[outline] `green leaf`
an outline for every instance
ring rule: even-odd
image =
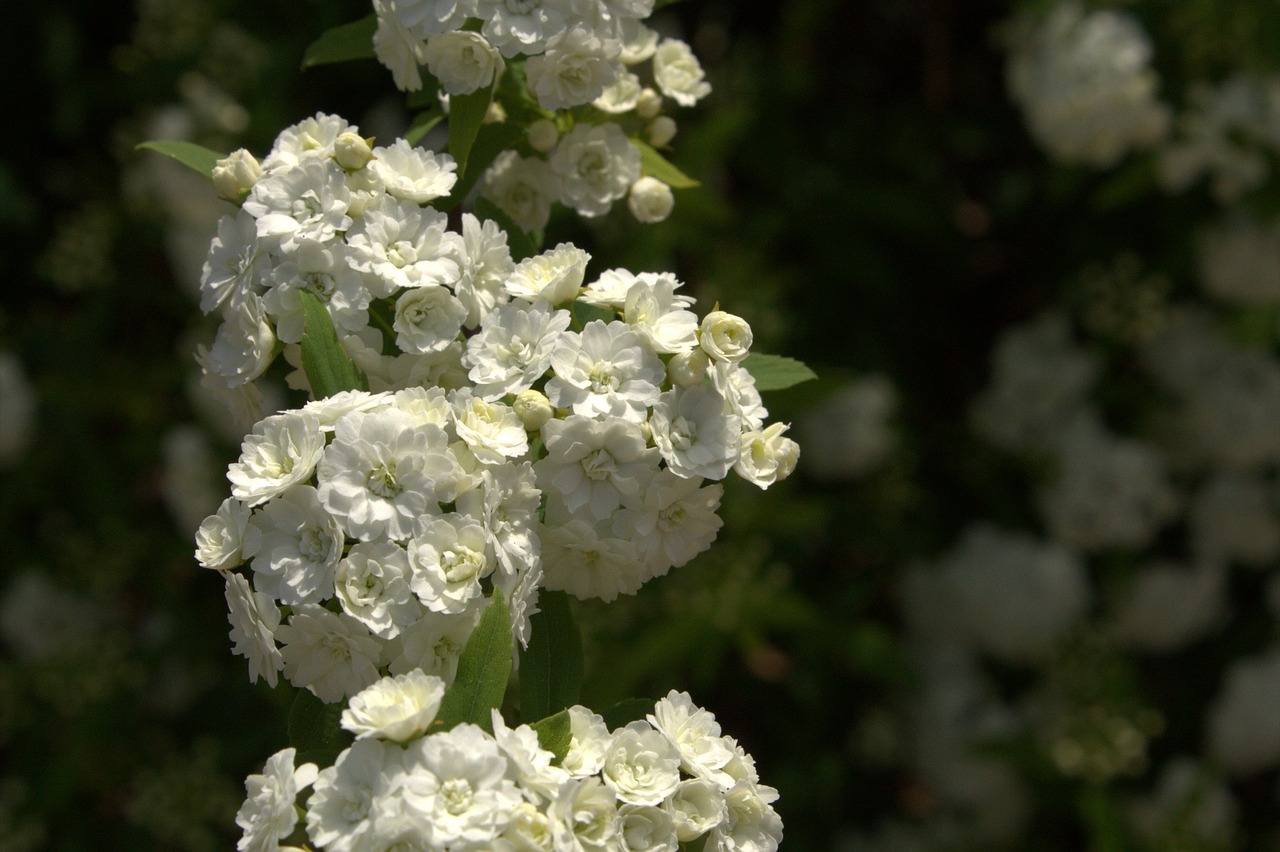
[[[345,390],[368,390],[367,379],[351,360],[339,341],[327,308],[314,293],[303,290],[299,292],[304,314],[304,329],[301,345],[302,364],[315,399],[323,399]]]
[[[455,185],[447,200],[441,200],[436,206],[443,210],[451,209],[461,202],[470,192],[484,171],[500,153],[513,147],[524,132],[518,125],[502,122],[482,125],[477,135],[469,157],[467,169],[464,173],[460,165],[458,170],[461,176]]]
[[[692,841],[684,842],[680,843],[680,849],[684,852],[703,852],[710,835],[709,832]]]
[[[443,113],[428,110],[420,113],[415,117],[403,137],[410,145],[416,145],[427,133],[444,119]]]
[[[227,155],[221,154],[193,143],[176,140],[153,140],[138,144],[137,149],[152,150],[170,157],[210,179],[216,162]]]
[[[656,702],[647,699],[637,698],[628,698],[601,712],[607,726],[611,730],[625,726],[630,723],[644,718],[649,713],[653,712]]]
[[[755,380],[756,388],[761,391],[781,390],[809,380],[816,379],[816,374],[802,362],[788,357],[758,353],[753,352],[742,362],[742,366],[750,373]]]
[[[555,764],[559,765],[567,754],[571,741],[571,721],[567,710],[561,710],[555,714],[531,723],[530,727],[534,730],[542,747],[555,755]]]
[[[513,259],[517,263],[524,259],[537,254],[539,247],[530,235],[521,230],[509,216],[490,200],[485,198],[478,198],[475,203],[474,208],[475,215],[479,218],[493,220],[506,232],[508,245]]]
[[[575,621],[567,595],[563,592],[543,590],[539,596],[539,611],[531,619],[531,636],[528,647],[521,655],[520,682],[521,718],[526,721],[541,719],[577,703],[580,697],[584,666],[581,634]]]
[[[597,320],[607,323],[618,318],[616,313],[611,309],[586,303],[581,301],[575,301],[569,305],[575,328],[579,330],[585,327],[589,322]]]
[[[493,86],[481,88],[469,94],[451,96],[449,103],[449,127],[448,150],[457,163],[457,170],[460,175],[467,174],[469,156],[491,102],[493,94]]]
[[[314,762],[323,768],[334,763],[339,753],[351,743],[352,737],[340,727],[340,719],[345,703],[327,704],[305,689],[299,689],[295,697],[287,721],[288,741],[297,748],[297,763]]]
[[[335,27],[324,32],[305,49],[301,65],[303,69],[318,65],[374,58],[373,36],[377,26],[376,15],[370,15],[353,22]]]
[[[632,138],[631,142],[640,150],[642,174],[656,178],[674,189],[681,189],[697,187],[700,183],[684,174],[678,168],[663,157],[658,151],[648,144],[638,139]]]
[[[461,653],[454,682],[445,693],[437,717],[448,730],[463,722],[475,723],[490,733],[492,729],[491,710],[501,706],[512,667],[513,647],[507,606],[500,590],[495,589],[492,603],[487,607]]]

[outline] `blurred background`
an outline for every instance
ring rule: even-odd
[[[1117,0],[1094,3],[794,0],[777,5],[688,0],[660,11],[653,25],[694,45],[715,91],[680,120],[672,159],[704,186],[679,192],[671,220],[642,228],[622,210],[587,224],[558,208],[547,242],[573,241],[593,254],[592,269],[673,270],[707,309],[716,302],[751,321],[758,350],[802,358],[821,379],[764,398],[803,447],[797,473],[764,493],[730,478],[717,545],[633,598],[578,606],[588,651],[587,705],[684,688],[756,757],[763,782],[778,787],[787,848],[798,850],[1219,850],[1280,848],[1280,179],[1280,19],[1269,0]],[[290,688],[248,684],[244,661],[231,657],[221,580],[194,563],[192,533],[226,494],[225,472],[247,427],[201,388],[193,351],[215,328],[197,309],[200,266],[225,205],[194,172],[133,147],[146,139],[188,139],[219,150],[266,150],[280,129],[322,109],[389,140],[410,120],[385,70],[371,61],[298,71],[302,51],[322,30],[369,13],[356,0],[137,0],[121,5],[59,1],[8,9],[8,138],[0,164],[0,222],[8,280],[0,290],[0,849],[230,849],[245,776],[283,745]],[[278,375],[264,392],[267,409],[296,402]]]

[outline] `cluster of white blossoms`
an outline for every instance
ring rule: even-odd
[[[1071,0],[1058,4],[1045,15],[1026,15],[1012,22],[1008,36],[1010,52],[1006,75],[1011,98],[1022,108],[1032,136],[1053,157],[1067,163],[1081,163],[1103,168],[1115,165],[1129,150],[1151,148],[1163,140],[1170,125],[1170,109],[1157,99],[1158,78],[1151,66],[1153,45],[1137,19],[1125,13],[1107,9],[1087,12],[1081,3]]]
[[[703,70],[688,44],[676,38],[662,38],[642,22],[654,11],[651,0],[373,0],[378,25],[374,37],[375,55],[390,69],[400,90],[415,91],[423,87],[421,68],[425,67],[446,98],[494,88],[504,74],[514,75],[544,115],[529,127],[523,151],[506,151],[483,176],[482,191],[527,232],[544,227],[552,204],[556,200],[587,217],[601,216],[625,196],[636,219],[649,224],[667,218],[675,202],[669,185],[640,173],[640,152],[626,134],[636,133],[657,148],[667,145],[677,130],[674,120],[663,113],[664,99],[688,108],[711,92]]]
[[[765,852],[779,848],[783,825],[772,805],[778,791],[760,782],[753,760],[732,737],[723,735],[712,713],[693,704],[687,693],[672,691],[644,719],[610,731],[602,717],[581,705],[570,708],[571,739],[562,760],[542,746],[535,730],[527,725],[509,728],[496,710],[492,713],[493,734],[466,722],[447,731],[427,732],[439,708],[445,686],[439,679],[414,671],[398,677],[382,679],[352,698],[340,724],[357,738],[330,767],[295,766],[296,750],[288,748],[269,758],[262,774],[246,779],[247,798],[236,819],[245,832],[237,848],[244,850],[274,850],[295,831],[301,810],[308,839],[317,849],[526,850],[614,850],[618,852],[675,852],[681,844],[705,838],[706,850]]]
[[[461,235],[447,230],[444,215],[392,192],[408,183],[427,195],[447,191],[453,177],[433,155],[404,147],[378,150],[356,171],[339,165],[351,133],[342,120],[320,116],[284,132],[239,212],[224,219],[206,265],[205,308],[222,310],[224,323],[204,363],[230,383],[249,381],[269,365],[279,341],[295,347],[303,333],[301,291],[313,294],[327,307],[337,332],[374,392],[348,391],[259,421],[228,471],[232,496],[200,526],[196,555],[203,566],[225,572],[236,650],[249,657],[251,674],[275,682],[277,670],[330,703],[352,695],[387,668],[397,673],[419,668],[450,678],[456,655],[495,587],[508,599],[516,638],[524,643],[540,586],[606,602],[686,563],[710,545],[719,530],[720,481],[730,470],[763,489],[790,474],[799,454],[783,423],[771,423],[745,362],[753,339],[743,319],[715,309],[699,321],[674,276],[612,269],[583,287],[589,255],[567,243],[515,264],[498,226],[463,213]],[[379,166],[369,191],[350,188],[359,173]]]

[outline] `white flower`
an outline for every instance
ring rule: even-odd
[[[347,709],[341,715],[341,726],[356,735],[357,739],[376,737],[403,743],[425,732],[435,718],[445,691],[445,683],[440,678],[416,670],[393,677],[384,677],[351,698]]]
[[[309,160],[327,160],[332,158],[336,140],[343,132],[356,132],[357,129],[338,116],[319,113],[285,129],[279,133],[272,148],[262,164],[263,173],[272,174],[283,171]]]
[[[608,212],[614,200],[624,197],[632,184],[640,177],[640,153],[615,123],[597,125],[579,124],[563,136],[548,160],[552,172],[560,179],[559,198],[566,205],[575,208],[583,217],[594,217]]]
[[[352,411],[368,411],[384,407],[389,404],[386,394],[372,394],[366,391],[348,390],[339,392],[331,396],[309,402],[301,409],[302,412],[315,416],[321,430],[325,432],[332,432],[337,421],[343,416]]]
[[[403,628],[417,621],[422,612],[409,588],[410,568],[405,550],[394,542],[359,542],[351,547],[347,556],[337,566],[335,580],[336,596],[345,612],[360,621],[377,637],[390,638],[397,636]]]
[[[295,484],[309,479],[324,449],[324,436],[314,415],[300,412],[287,412],[264,419],[255,425],[252,433],[245,438],[239,460],[228,468],[227,477],[232,484],[232,495],[251,506],[256,506],[287,490]]]
[[[374,738],[359,739],[338,756],[335,765],[319,772],[307,805],[306,821],[307,833],[316,847],[336,850],[377,849],[383,823],[398,815],[399,808],[394,804],[401,794],[405,774],[404,751],[399,745]]]
[[[459,278],[453,286],[455,294],[468,313],[464,325],[472,329],[480,324],[483,317],[499,305],[510,300],[504,289],[505,282],[515,268],[507,242],[507,234],[494,221],[488,220],[482,222],[469,212],[462,215],[462,240],[452,242],[453,256],[460,270]]]
[[[674,207],[674,196],[670,186],[653,177],[643,176],[633,183],[628,194],[628,208],[637,221],[647,225],[661,222],[669,217]]]
[[[530,56],[541,53],[545,50],[548,40],[567,29],[571,20],[581,13],[579,5],[570,0],[530,0],[514,3],[503,0],[476,0],[473,16],[485,21],[481,32],[508,57],[523,54]]]
[[[674,793],[680,780],[680,755],[667,737],[643,722],[635,722],[615,731],[607,748],[600,777],[615,793],[620,800],[629,804],[655,806]]]
[[[737,418],[726,416],[724,398],[713,388],[702,385],[686,389],[674,389],[661,395],[654,407],[649,421],[654,443],[671,471],[686,477],[698,476],[717,480],[722,479],[739,457],[741,427]]]
[[[570,244],[562,243],[551,250],[525,259],[517,264],[505,284],[506,291],[516,297],[529,302],[542,301],[554,306],[571,301],[576,297],[584,279],[586,265],[590,258],[588,253]]]
[[[367,310],[371,296],[361,276],[349,266],[345,246],[341,243],[320,243],[303,239],[292,255],[273,270],[271,278],[275,285],[263,296],[264,309],[276,322],[276,335],[283,343],[301,343],[304,327],[304,315],[300,293],[306,291],[316,295],[327,308],[339,333],[358,331],[368,324]]]
[[[720,726],[712,713],[694,704],[689,693],[672,690],[655,704],[654,712],[646,716],[648,722],[658,731],[666,736],[679,753],[683,769],[694,777],[709,779],[730,787],[733,782],[722,771],[734,756],[723,740]]]
[[[493,738],[476,725],[463,722],[448,731],[419,739],[407,748],[406,760],[411,766],[425,771],[409,771],[404,792],[406,805],[429,825],[430,839],[434,848],[475,848],[497,838],[510,822],[521,797],[515,785],[505,777],[508,764]]]
[[[688,45],[682,41],[668,38],[663,40],[657,47],[653,55],[653,68],[654,78],[661,92],[683,106],[689,107],[710,93],[711,85],[705,81],[704,71]]]
[[[568,708],[570,723],[570,741],[566,754],[560,765],[573,776],[581,778],[598,774],[603,766],[605,757],[605,752],[611,740],[611,734],[602,716],[581,705],[575,705]]]
[[[326,449],[317,470],[319,496],[326,509],[341,521],[350,536],[368,542],[383,537],[399,540],[409,537],[414,524],[434,502],[452,500],[460,471],[447,446],[448,437],[439,427],[415,424],[408,414],[392,409],[373,412],[352,412],[337,422],[334,441]]]
[[[664,376],[664,368],[657,356],[647,347],[645,338],[624,323],[593,321],[586,325],[581,334],[567,334],[552,356],[552,365],[555,375],[546,385],[548,398],[557,407],[570,408],[577,414],[592,417],[612,416],[642,422],[647,418],[648,407],[656,401]]]
[[[513,729],[507,726],[496,707],[491,714],[495,742],[508,760],[507,775],[521,790],[529,791],[546,800],[553,799],[560,785],[570,778],[569,774],[563,767],[551,765],[556,756],[541,746],[536,732],[527,725],[521,725]]]
[[[256,682],[261,675],[272,688],[277,685],[277,673],[284,665],[282,656],[276,645],[274,631],[279,627],[280,613],[271,597],[260,592],[254,592],[245,578],[236,574],[225,573],[226,582],[225,595],[231,629],[229,637],[233,644],[232,653],[248,658],[250,682]]]
[[[634,537],[640,556],[654,576],[662,576],[672,567],[681,567],[710,547],[723,523],[716,513],[724,488],[718,484],[704,485],[700,477],[685,478],[663,468],[650,480],[639,501],[630,502],[614,516],[612,523],[614,535]]]
[[[723,311],[716,310],[707,314],[701,322],[698,338],[702,349],[716,361],[738,364],[748,356],[753,337],[751,329],[747,322],[741,318]]]
[[[242,207],[255,218],[258,238],[268,246],[288,253],[295,250],[300,240],[328,241],[351,226],[352,220],[348,214],[351,198],[343,170],[330,159],[308,158],[295,166],[266,175],[256,183]]]
[[[480,194],[491,201],[510,217],[517,226],[528,233],[545,227],[549,219],[551,204],[559,195],[558,182],[546,161],[538,158],[522,158],[514,151],[503,151],[485,172],[481,181]]]
[[[400,288],[440,285],[458,279],[458,267],[450,252],[455,235],[446,234],[447,216],[431,208],[421,208],[415,202],[390,199],[375,208],[369,209],[348,236],[349,253],[348,262],[355,269],[375,277],[367,282],[376,297],[388,297]]]
[[[288,624],[280,626],[276,632],[281,643],[285,675],[294,686],[306,688],[324,702],[334,703],[354,695],[377,680],[381,644],[372,637],[360,622],[345,614],[335,614],[316,604],[304,604],[296,608]]]
[[[423,204],[448,194],[456,182],[456,162],[449,154],[438,154],[410,145],[405,139],[398,139],[390,146],[373,148],[373,158],[368,167],[385,187],[387,192],[398,199]]]
[[[201,524],[196,534],[196,559],[204,567],[218,570],[233,568],[244,561],[242,550],[245,543],[251,509],[234,498],[226,498],[220,505],[215,513],[207,517]]]
[[[654,350],[660,353],[674,353],[691,350],[698,345],[697,335],[699,324],[696,315],[687,309],[692,303],[693,299],[674,293],[681,283],[672,276],[646,273],[635,276],[635,280],[627,290],[622,308],[625,321],[649,340]]]
[[[594,776],[571,780],[562,785],[549,810],[557,852],[587,852],[594,849],[617,849],[619,830],[616,799],[613,791]]]
[[[334,594],[334,569],[342,556],[344,540],[341,528],[320,503],[315,489],[307,485],[299,485],[267,503],[255,514],[249,524],[257,531],[259,544],[251,555],[255,587],[289,606],[305,603],[318,603]]]
[[[570,321],[570,314],[564,310],[553,310],[543,302],[530,305],[511,303],[498,308],[488,316],[480,333],[467,340],[465,359],[478,396],[491,399],[528,389],[550,366],[551,357]]]
[[[438,676],[448,684],[453,682],[461,650],[477,624],[484,607],[485,599],[476,600],[465,612],[455,615],[427,611],[418,621],[404,629],[397,639],[399,650],[388,665],[392,674],[401,674],[420,668],[427,674]]]
[[[262,774],[249,775],[245,782],[247,797],[236,816],[236,824],[244,830],[244,835],[238,842],[237,849],[243,852],[276,852],[280,840],[291,834],[299,818],[294,806],[298,793],[312,784],[318,775],[318,767],[312,762],[294,768],[295,748],[287,748],[268,758]]]
[[[528,436],[518,416],[510,407],[498,402],[488,402],[472,395],[468,389],[455,391],[453,398],[454,425],[458,436],[481,464],[504,465],[508,460],[524,456],[528,451]]]
[[[602,95],[606,88],[618,79],[620,70],[620,42],[609,38],[602,39],[586,26],[578,24],[551,40],[543,54],[530,57],[525,66],[529,87],[543,108],[552,110],[565,109],[590,103]]]
[[[396,87],[402,91],[418,91],[423,86],[418,66],[425,64],[426,34],[424,30],[421,12],[428,4],[398,2],[394,0],[373,0],[373,6],[377,19],[377,26],[373,36],[374,53],[379,63],[391,70]]]
[[[676,790],[664,805],[672,817],[676,834],[679,841],[687,843],[700,837],[721,824],[727,816],[727,809],[720,785],[706,778],[695,778],[681,781]]]
[[[433,611],[457,614],[466,611],[474,600],[482,596],[481,580],[493,572],[495,560],[483,527],[475,520],[463,515],[451,514],[427,522],[409,542],[408,553],[412,572],[411,587],[424,605]]]
[[[711,365],[710,372],[713,386],[726,400],[726,415],[731,414],[740,420],[742,430],[761,430],[768,413],[757,390],[754,377],[744,367],[724,362],[715,362]]]
[[[644,24],[639,18],[646,18],[650,15],[646,13],[635,17],[624,17],[620,22],[620,36],[622,43],[621,61],[628,66],[637,64],[651,58],[657,46],[659,38],[658,33]]]
[[[466,308],[446,288],[428,286],[405,290],[396,301],[393,328],[397,334],[396,343],[403,352],[425,353],[442,351],[457,339],[467,315]]]
[[[782,839],[783,827],[781,820],[770,804],[778,798],[777,791],[770,787],[742,781],[734,785],[725,795],[727,813],[725,821],[712,832],[708,845],[715,848],[739,850],[743,852],[772,852],[778,848]]]
[[[269,254],[257,240],[256,219],[241,209],[236,214],[221,217],[218,222],[217,233],[211,242],[201,272],[201,311],[208,314],[229,302],[234,305],[240,303],[247,294],[261,291],[271,267]]]
[[[597,280],[588,285],[579,295],[578,301],[617,312],[621,312],[626,301],[628,291],[638,281],[638,276],[625,269],[617,268],[604,271]],[[697,321],[695,316],[694,323],[696,328]]]
[[[597,598],[607,603],[621,594],[634,594],[652,574],[639,559],[636,546],[629,538],[606,538],[584,520],[570,520],[565,523],[546,527],[542,533],[542,561],[546,589],[565,591],[581,600]]]
[[[1170,563],[1159,562],[1139,569],[1115,616],[1113,630],[1123,643],[1133,647],[1158,652],[1175,651],[1209,633],[1223,622],[1226,611],[1227,572],[1222,564],[1203,562],[1189,567]]]
[[[658,806],[622,805],[618,811],[619,837],[624,852],[677,852],[679,844],[672,815]]]
[[[592,105],[601,111],[612,114],[623,114],[636,108],[642,88],[639,77],[629,72],[622,72],[613,84],[606,86],[602,94],[593,101]]]
[[[542,491],[555,491],[574,515],[585,508],[587,517],[599,520],[607,519],[625,500],[636,498],[658,468],[658,452],[648,446],[638,423],[619,418],[593,419],[574,414],[565,419],[548,422],[541,431],[548,455],[533,465]]]
[[[789,424],[772,423],[765,430],[743,432],[741,439],[741,454],[733,469],[745,479],[763,489],[776,482],[786,478],[793,471],[799,457],[799,445],[782,434],[789,428]]]
[[[1262,654],[1236,661],[1227,672],[1221,693],[1210,706],[1207,724],[1208,752],[1229,774],[1238,776],[1250,775],[1280,764],[1280,714],[1275,712],[1276,697],[1280,692],[1280,649],[1273,647]]]
[[[264,373],[274,357],[276,337],[266,317],[263,300],[255,293],[249,292],[237,304],[229,305],[206,359],[206,367],[226,380],[227,385],[234,387],[250,382]]]
[[[442,88],[451,95],[464,95],[493,84],[494,80],[504,71],[505,63],[497,49],[478,33],[459,30],[436,35],[428,40],[425,53],[425,61],[430,71],[440,82]]]

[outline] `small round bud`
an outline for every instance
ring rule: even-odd
[[[644,87],[637,97],[636,112],[639,117],[646,120],[655,118],[659,113],[663,104],[663,97],[651,87]]]
[[[723,311],[716,310],[707,314],[701,324],[698,337],[702,349],[719,362],[739,363],[746,358],[753,340],[753,335],[749,324],[743,319],[737,316]]]
[[[669,378],[674,385],[687,388],[700,384],[706,375],[710,362],[709,356],[701,350],[693,350],[677,353],[671,358],[667,368]]]
[[[506,121],[508,116],[504,106],[495,100],[490,103],[482,123],[500,123]]]
[[[532,149],[540,153],[546,153],[552,150],[558,142],[559,133],[554,123],[547,119],[539,119],[530,125],[527,132],[528,143]]]
[[[220,198],[237,203],[243,200],[261,175],[261,166],[253,155],[245,149],[241,148],[231,152],[228,156],[217,161],[212,171],[212,182]]]
[[[372,150],[369,141],[350,131],[346,131],[338,135],[334,144],[334,158],[341,167],[349,171],[355,171],[364,167],[372,157]]]
[[[539,431],[554,415],[554,411],[548,398],[542,393],[536,390],[528,389],[518,394],[512,405],[513,409],[527,431]]]
[[[671,188],[666,184],[652,177],[644,176],[633,183],[630,189],[628,199],[628,207],[637,221],[647,224],[661,222],[671,214],[674,206],[674,198]]]
[[[676,122],[670,116],[658,116],[648,124],[646,131],[650,144],[656,147],[663,147],[670,143],[676,134],[677,128]]]

